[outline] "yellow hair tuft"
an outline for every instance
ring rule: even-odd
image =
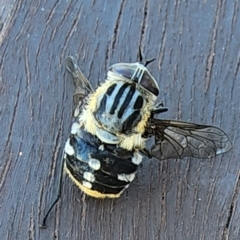
[[[126,136],[124,140],[119,144],[120,146],[121,147],[127,150],[132,150],[137,148],[139,149],[143,149],[145,145],[144,139],[142,137],[140,133],[136,134],[132,134],[131,136]]]

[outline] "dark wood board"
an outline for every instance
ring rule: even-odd
[[[123,239],[200,240],[219,239],[240,240],[239,224],[240,220],[240,185],[239,181],[240,167],[239,135],[240,103],[240,5],[238,0],[178,1],[106,1],[28,1],[1,1],[0,12],[0,128],[1,132],[0,167],[0,239],[12,240],[41,239],[102,239],[107,240]],[[148,67],[159,83],[161,91],[160,98],[170,110],[160,117],[216,125],[225,130],[234,144],[233,149],[228,153],[210,160],[189,159],[161,161],[144,159],[143,165],[139,169],[137,178],[121,198],[114,200],[100,200],[87,197],[72,183],[68,177],[64,177],[61,201],[49,216],[47,230],[39,229],[39,225],[48,208],[56,196],[61,153],[70,130],[73,86],[70,75],[66,73],[64,65],[66,56],[71,55],[77,59],[82,70],[94,86],[103,80],[110,65],[117,62],[136,62],[139,46],[143,51],[146,60],[157,56],[157,60]]]

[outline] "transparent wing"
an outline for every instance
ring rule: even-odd
[[[155,137],[155,143],[148,150],[151,156],[161,160],[163,159],[174,158],[194,157],[197,158],[209,158],[214,157],[219,154],[225,153],[231,149],[232,145],[228,137],[224,131],[216,127],[191,123],[169,120],[152,119],[148,126],[145,133],[145,137]]]
[[[79,106],[79,102],[83,100],[88,94],[93,92],[93,89],[90,83],[84,75],[78,66],[76,62],[72,56],[70,56],[66,58],[66,68],[72,75],[74,80],[75,90],[73,97],[74,106],[74,110],[78,104]]]

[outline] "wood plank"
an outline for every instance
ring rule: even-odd
[[[159,1],[147,0],[143,2],[136,1],[54,1],[12,1],[2,1],[0,25],[0,127],[1,131],[0,170],[0,239],[162,239],[223,239],[236,240],[240,239],[239,225],[240,207],[239,181],[240,157],[239,147],[240,91],[240,4],[237,0],[231,1]],[[64,69],[64,60],[69,55],[76,57],[82,70],[94,86],[103,80],[110,65],[117,62],[136,62],[139,45],[143,50],[146,60],[157,56],[157,61],[149,65],[150,70],[159,83],[161,90],[160,98],[170,110],[161,117],[215,125],[223,128],[234,142],[234,147],[229,153],[210,160],[187,159],[162,161],[144,159],[143,165],[139,169],[138,177],[120,199],[114,200],[99,200],[84,196],[68,178],[64,177],[61,201],[49,216],[47,229],[43,230],[39,229],[39,225],[45,213],[56,196],[60,157],[65,141],[68,137],[71,120],[71,100],[73,89],[71,78]]]

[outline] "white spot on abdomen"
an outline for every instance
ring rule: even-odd
[[[135,173],[128,174],[122,173],[123,174],[118,174],[117,176],[118,180],[124,181],[127,182],[132,182],[133,181],[135,177]]]
[[[94,175],[90,172],[84,172],[83,177],[85,179],[90,182],[94,182],[95,180],[95,179]]]
[[[136,164],[134,165],[139,165],[142,161],[142,157],[139,153],[135,153],[133,158],[132,159],[132,163]]]
[[[104,145],[102,143],[98,148],[99,150],[104,151]]]
[[[88,163],[91,168],[95,170],[99,170],[101,166],[101,164],[99,160],[92,158],[91,158]]]
[[[90,189],[92,188],[92,184],[91,183],[86,181],[82,181],[82,185],[87,188]]]
[[[80,126],[77,122],[74,122],[71,127],[71,134],[77,134],[78,130],[79,130]]]
[[[70,139],[68,138],[67,142],[66,142],[64,150],[68,155],[72,156],[75,152],[73,148],[70,144]]]

